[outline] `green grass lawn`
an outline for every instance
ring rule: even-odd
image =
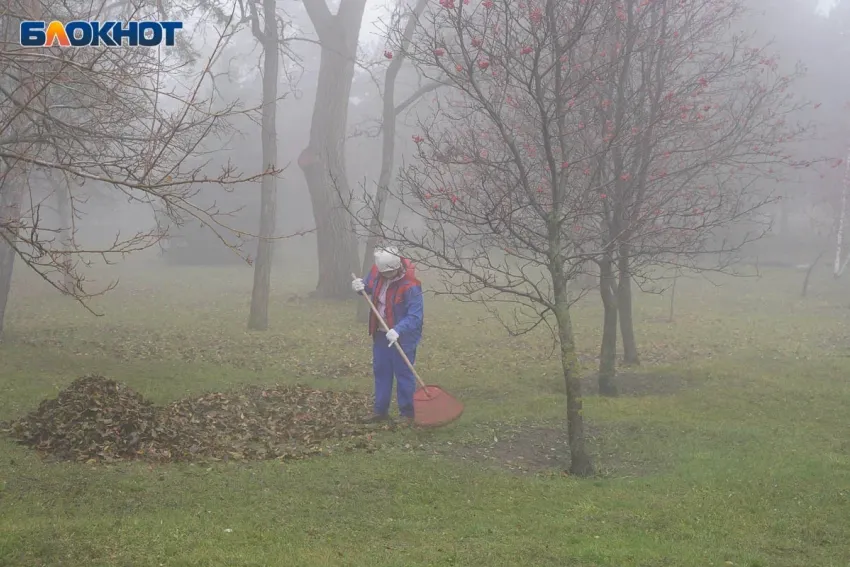
[[[566,463],[563,383],[550,339],[543,332],[512,339],[478,307],[427,298],[425,337],[417,363],[425,381],[442,385],[467,404],[462,420],[441,430],[386,433],[375,453],[346,452],[301,461],[152,466],[138,463],[105,466],[45,462],[25,448],[0,439],[0,565],[28,566],[440,566],[837,566],[850,566],[850,384],[850,309],[845,284],[818,278],[808,299],[798,298],[802,274],[776,271],[760,279],[678,282],[674,321],[668,322],[669,297],[640,293],[636,299],[636,329],[644,364],[621,375],[622,396],[613,400],[586,396],[585,415],[598,477],[580,480],[560,474]],[[18,274],[7,325],[8,341],[0,346],[0,420],[19,417],[81,375],[95,373],[124,382],[158,403],[247,383],[301,383],[324,388],[371,389],[369,338],[353,316],[356,303],[320,303],[304,298],[312,282],[294,270],[275,277],[269,332],[245,332],[252,273],[247,269],[159,269],[125,275],[120,288],[94,303],[105,314],[98,318]],[[575,307],[576,335],[587,373],[592,370],[600,336],[599,298],[591,295]]]

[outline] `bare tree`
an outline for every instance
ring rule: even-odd
[[[50,193],[43,190],[47,179],[61,179],[101,186],[134,202],[156,207],[177,224],[191,217],[212,229],[219,239],[239,253],[244,234],[228,229],[227,211],[198,204],[197,196],[203,187],[218,186],[231,191],[239,184],[253,181],[260,176],[242,176],[228,164],[218,175],[210,175],[203,161],[205,144],[229,134],[231,117],[252,111],[238,109],[238,102],[219,107],[211,92],[212,64],[234,30],[229,24],[218,28],[211,55],[195,66],[187,66],[182,50],[157,50],[129,47],[91,47],[84,49],[24,48],[11,41],[22,19],[51,19],[146,18],[145,8],[122,3],[120,15],[106,4],[87,6],[41,0],[14,0],[2,20],[4,42],[0,54],[0,203],[0,324],[11,287],[11,272],[16,256],[58,290],[87,305],[87,299],[113,289],[115,282],[95,290],[86,282],[83,268],[98,258],[108,262],[156,244],[166,234],[164,226],[126,236],[117,235],[111,245],[93,248],[81,246],[67,233],[57,240],[49,235],[61,232],[42,223],[41,206]],[[80,203],[70,196],[71,216]],[[232,11],[226,19],[232,24]]]
[[[370,208],[374,213],[371,220],[370,230],[364,254],[361,273],[366,274],[371,267],[375,247],[377,243],[377,233],[382,222],[388,196],[388,188],[392,180],[396,143],[396,121],[398,116],[417,101],[423,95],[441,86],[439,81],[430,81],[423,85],[398,105],[395,101],[396,82],[405,59],[405,53],[408,49],[418,19],[424,10],[428,0],[418,0],[413,8],[405,10],[401,1],[394,12],[389,29],[391,42],[401,46],[397,56],[391,51],[386,51],[384,56],[390,59],[383,83],[381,131],[382,141],[381,167],[373,203]],[[358,301],[357,320],[366,321],[370,311],[367,303]],[[400,24],[406,14],[405,23],[402,30]]]
[[[340,3],[337,13],[332,14],[325,0],[305,0],[304,5],[318,35],[321,51],[318,83],[308,147],[303,150],[298,160],[308,185],[316,221],[319,273],[316,296],[326,298],[346,298],[350,293],[348,278],[357,268],[357,244],[348,215],[339,208],[333,187],[338,184],[348,189],[344,149],[350,93],[356,61],[358,41],[366,0],[346,0]]]
[[[606,68],[585,114],[598,116],[596,129],[584,129],[580,138],[599,159],[596,168],[604,201],[600,249],[601,289],[605,311],[599,388],[613,394],[611,379],[615,357],[617,314],[622,334],[625,364],[639,364],[632,317],[631,283],[636,276],[646,281],[659,264],[697,270],[724,270],[732,264],[736,252],[763,235],[768,225],[758,226],[757,215],[777,198],[766,182],[778,182],[788,170],[811,164],[793,159],[789,147],[811,130],[792,121],[803,106],[788,90],[803,69],[787,77],[777,72],[776,56],[763,47],[747,47],[750,37],[727,31],[744,13],[743,2],[688,2],[624,0],[614,6],[607,48],[598,54]],[[749,223],[753,229],[731,239],[726,229],[739,223]],[[615,264],[619,279],[614,292],[612,272]]]
[[[281,40],[281,33],[276,12],[276,0],[262,0],[264,29],[260,30],[260,17],[255,3],[249,3],[252,29],[253,35],[263,47],[264,58],[263,63],[262,158],[264,171],[274,171],[278,159],[276,127]],[[263,177],[261,191],[260,237],[258,243],[257,256],[254,268],[254,279],[248,324],[248,328],[254,330],[266,330],[268,326],[268,313],[274,237],[276,220],[277,180],[273,173]]]
[[[525,333],[542,326],[549,328],[559,348],[567,398],[567,424],[572,474],[591,475],[594,467],[585,444],[581,389],[571,315],[572,298],[566,286],[582,270],[586,261],[596,256],[594,231],[581,228],[599,220],[602,210],[595,179],[572,175],[572,164],[596,160],[574,143],[574,131],[582,119],[572,108],[596,83],[595,55],[607,33],[607,2],[589,0],[579,3],[550,0],[538,4],[485,1],[477,3],[441,0],[440,5],[426,8],[406,55],[426,77],[444,77],[448,87],[439,95],[432,115],[420,122],[419,149],[414,162],[402,170],[397,188],[388,189],[409,211],[422,219],[424,229],[382,222],[376,232],[365,222],[360,223],[365,232],[402,247],[409,256],[440,273],[443,293],[462,301],[481,302],[513,334]],[[341,192],[350,211],[354,206],[350,195]]]
[[[221,25],[228,25],[228,13],[238,9],[240,17],[233,25],[237,29],[249,23],[251,33],[263,50],[262,73],[261,153],[263,176],[261,186],[259,229],[256,257],[254,261],[254,278],[249,316],[247,327],[252,330],[266,330],[268,326],[268,313],[274,245],[277,240],[310,234],[313,230],[302,230],[287,236],[276,236],[277,200],[277,165],[278,160],[277,111],[278,102],[285,97],[279,95],[279,84],[282,69],[287,79],[293,80],[287,72],[286,61],[298,63],[298,57],[287,48],[294,37],[285,35],[286,29],[291,27],[286,19],[288,15],[280,9],[277,0],[248,1],[236,0],[202,0],[198,6]],[[194,7],[175,0],[174,5],[185,11]]]

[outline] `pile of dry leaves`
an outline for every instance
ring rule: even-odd
[[[235,460],[286,458],[297,458],[338,448],[372,448],[371,434],[376,427],[360,424],[361,419],[370,415],[370,396],[360,393],[317,390],[301,386],[250,387],[223,393],[212,393],[158,407],[124,385],[99,376],[87,376],[74,381],[54,399],[43,401],[35,411],[13,422],[0,425],[0,429],[19,442],[57,459],[83,461],[113,461],[125,459],[142,459],[156,461]]]

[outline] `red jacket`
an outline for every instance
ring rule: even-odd
[[[399,341],[406,344],[417,343],[421,337],[423,322],[423,303],[421,283],[415,276],[415,269],[413,263],[407,259],[402,259],[403,275],[400,279],[389,284],[385,297],[386,301],[384,319],[389,329],[395,329],[399,334]],[[378,308],[378,298],[382,288],[388,282],[380,277],[377,267],[373,265],[372,269],[364,281],[366,291],[370,296],[374,304]],[[380,327],[377,317],[372,311],[369,322],[369,333],[372,337]]]

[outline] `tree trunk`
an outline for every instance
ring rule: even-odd
[[[780,207],[779,232],[783,237],[789,235],[790,215],[787,190],[780,200]]]
[[[618,306],[616,292],[616,280],[613,267],[613,260],[609,257],[605,257],[600,264],[600,271],[599,288],[604,310],[604,319],[598,379],[598,386],[600,395],[613,397],[617,395],[617,389],[614,380],[616,372],[616,357],[618,313]]]
[[[340,197],[347,199],[351,193],[347,179],[344,150],[350,92],[353,79],[359,33],[365,6],[365,0],[347,0],[341,4],[337,15],[331,15],[323,1],[314,0],[304,3],[321,41],[321,56],[316,98],[312,118],[309,144],[299,157],[299,165],[303,172],[310,192],[317,231],[317,250],[319,262],[319,273],[315,296],[327,299],[346,299],[350,297],[350,274],[357,271],[357,244],[348,215],[343,209]]]
[[[268,315],[271,275],[276,217],[277,182],[276,173],[269,173],[263,176],[261,184],[261,210],[259,236],[254,269],[254,277],[248,326],[249,330],[266,330],[268,326]],[[279,71],[279,36],[276,17],[276,0],[263,0],[265,22],[263,34],[264,56],[262,128],[262,148],[263,170],[267,172],[274,172],[276,168],[277,154],[276,121],[278,75]]]
[[[28,180],[28,171],[16,164],[10,169],[3,169],[4,163],[0,161],[0,342],[3,338],[6,311],[11,290],[14,264],[17,253],[13,246],[18,244],[18,234],[25,188]],[[30,104],[35,105],[34,97],[35,87],[33,83],[36,72],[20,78],[21,90],[24,94],[24,100],[32,100]],[[22,4],[27,11],[27,19],[40,20],[43,11],[42,6],[37,0],[31,0]],[[29,112],[23,112],[19,118],[23,123],[16,124],[13,131],[17,131],[17,126],[24,126]],[[4,31],[7,39],[13,27],[8,21]]]
[[[569,298],[566,287],[566,279],[558,276],[553,278],[555,285],[555,302],[561,357],[567,397],[567,415],[568,437],[570,452],[570,473],[577,476],[584,477],[592,475],[594,471],[591,459],[586,449],[583,422],[583,416],[581,386],[577,373],[578,369],[578,361],[573,334],[569,304]]]
[[[850,259],[850,255],[848,255],[846,260],[842,258],[842,251],[847,211],[847,193],[850,186],[850,161],[846,161],[845,175],[842,186],[841,199],[841,206],[838,214],[836,236],[835,256],[833,270],[833,274],[835,278],[841,277]],[[848,150],[848,158],[850,158],[850,150]]]
[[[4,334],[4,328],[6,310],[11,289],[14,261],[16,255],[10,246],[4,240],[0,245],[0,342],[2,342]]]
[[[826,250],[822,250],[817,256],[814,260],[809,266],[806,273],[801,293],[801,297],[806,297],[809,285],[811,275],[816,265],[824,254]]]
[[[617,299],[624,353],[624,365],[640,365],[633,324],[631,281],[629,254],[629,246],[621,243],[618,261],[619,281],[617,288]]]
[[[671,323],[674,321],[674,316],[675,294],[676,286],[678,279],[679,275],[677,274],[674,278],[671,288],[670,309],[669,308],[668,322]]]
[[[594,472],[591,458],[586,448],[583,421],[581,383],[578,376],[579,367],[572,327],[566,261],[563,255],[565,250],[563,232],[564,209],[567,205],[567,184],[561,178],[557,169],[551,171],[551,190],[552,206],[547,223],[547,254],[549,258],[548,268],[551,276],[554,295],[554,312],[556,319],[567,401],[567,424],[570,453],[570,473],[580,477],[590,476]],[[555,97],[555,110],[557,114],[557,130],[562,144],[566,139],[568,128],[564,118],[566,114],[562,98]],[[562,66],[557,63],[554,67],[554,78],[555,92],[561,93],[568,83],[567,78],[562,75]],[[546,0],[546,12],[551,24],[555,20],[555,0]],[[555,41],[554,60],[558,61],[561,57],[560,43]]]
[[[303,168],[311,195],[316,225],[319,278],[313,296],[322,299],[350,299],[351,274],[357,270],[357,245],[349,220],[339,209],[336,204],[332,186],[335,182],[323,173],[322,166],[312,165]],[[347,181],[338,183],[347,187]],[[347,189],[339,189],[345,194]]]
[[[75,284],[72,272],[73,268],[72,263],[71,254],[73,247],[73,213],[72,209],[69,189],[65,181],[54,184],[54,189],[57,205],[57,209],[60,219],[60,226],[59,233],[62,250],[63,250],[61,263],[63,275],[63,287],[67,294],[72,294],[75,290]]]
[[[0,342],[3,337],[6,310],[11,289],[13,268],[15,262],[16,252],[8,242],[17,242],[17,227],[20,220],[20,212],[22,196],[20,189],[14,185],[16,176],[7,174],[6,179],[0,182],[0,231],[4,231],[0,237]]]
[[[363,258],[361,275],[365,276],[371,268],[373,261],[373,256],[381,226],[390,183],[394,159],[396,121],[394,99],[395,81],[401,61],[399,57],[398,64],[394,61],[387,73],[384,90],[382,129],[382,160],[381,169],[375,195],[375,206],[370,224],[366,247]],[[357,304],[357,320],[364,323],[368,321],[370,309],[366,302],[362,301]]]
[[[366,247],[363,258],[361,275],[366,275],[371,268],[374,252],[382,224],[384,211],[389,192],[389,184],[391,180],[394,161],[396,122],[395,90],[396,80],[404,60],[403,52],[390,63],[385,76],[384,87],[382,121],[382,162],[376,191],[373,214],[370,224]],[[404,30],[402,47],[406,49],[413,35],[418,18],[427,4],[427,0],[418,0],[413,12],[408,19]],[[367,303],[362,301],[357,304],[357,320],[363,323],[368,322],[370,309]]]

